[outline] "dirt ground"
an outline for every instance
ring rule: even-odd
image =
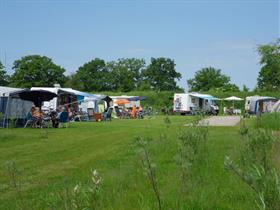
[[[237,125],[240,121],[241,117],[239,116],[213,116],[208,118],[207,118],[200,121],[201,126],[202,125],[215,126],[233,126]]]

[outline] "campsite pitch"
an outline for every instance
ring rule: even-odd
[[[145,171],[141,166],[141,161],[138,150],[135,146],[135,137],[150,137],[147,146],[149,155],[156,173],[156,179],[162,203],[164,209],[213,209],[252,210],[257,209],[254,195],[244,183],[224,170],[224,159],[226,155],[239,155],[241,140],[239,132],[239,126],[225,128],[221,127],[209,127],[209,139],[207,143],[207,163],[194,165],[189,175],[189,184],[186,198],[182,199],[180,166],[178,160],[178,137],[182,130],[190,129],[182,125],[192,122],[194,118],[190,116],[170,116],[168,121],[165,116],[158,116],[153,119],[137,120],[112,120],[112,122],[99,122],[72,123],[69,128],[55,129],[1,129],[0,134],[0,209],[71,209],[73,192],[81,192],[80,196],[87,191],[91,183],[92,170],[96,169],[102,180],[96,199],[98,200],[98,209],[157,209],[154,194]],[[73,197],[77,200],[87,198],[81,197]],[[76,186],[86,186],[81,188]]]

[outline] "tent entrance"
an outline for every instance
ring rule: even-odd
[[[201,98],[199,98],[199,108],[201,108],[202,110],[203,106],[203,99]]]

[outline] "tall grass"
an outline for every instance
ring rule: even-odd
[[[260,210],[275,210],[280,209],[280,184],[279,180],[280,176],[279,172],[272,163],[272,150],[274,143],[276,140],[273,135],[271,131],[262,129],[255,130],[250,130],[244,133],[240,132],[243,136],[243,145],[242,152],[240,156],[239,164],[235,163],[228,157],[225,158],[225,168],[240,178],[243,182],[247,184],[251,190],[255,193],[256,197],[256,204]]]
[[[258,127],[260,128],[276,130],[280,130],[280,113],[276,112],[274,113],[266,113],[261,116],[262,117],[257,117],[254,125],[257,129]]]

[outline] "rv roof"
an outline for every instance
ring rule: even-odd
[[[208,94],[194,93],[189,93],[191,96],[204,99],[210,99],[214,100],[218,98],[213,97],[213,96]]]
[[[248,97],[245,97],[250,100],[251,99],[258,100],[271,99],[277,99],[275,97],[265,96],[252,96]]]

